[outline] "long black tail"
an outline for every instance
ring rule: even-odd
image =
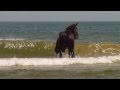
[[[56,43],[55,52],[58,53],[59,51],[59,38],[58,38]]]

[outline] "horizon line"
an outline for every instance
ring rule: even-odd
[[[1,22],[120,22],[120,21],[0,21]]]

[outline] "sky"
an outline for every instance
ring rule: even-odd
[[[29,21],[27,22],[32,21],[120,21],[120,11],[0,11],[0,21]]]

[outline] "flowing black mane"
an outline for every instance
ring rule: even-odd
[[[76,28],[77,24],[74,24],[72,25],[68,27],[67,27],[65,31],[59,33],[59,36],[65,35],[69,36],[69,35],[73,34],[75,39],[79,39],[78,38],[77,26]]]

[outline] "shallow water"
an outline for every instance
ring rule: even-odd
[[[120,22],[80,22],[78,23],[78,27],[79,39],[75,41],[75,50],[76,58],[72,59],[68,58],[68,52],[64,53],[64,55],[62,59],[56,58],[54,50],[56,40],[60,31],[64,31],[66,27],[74,23],[72,22],[0,22],[0,78],[3,79],[9,79],[7,78],[14,79],[18,79],[16,78],[25,79],[58,79],[91,79],[104,79],[102,78],[109,79],[120,78]]]
[[[120,65],[118,64],[104,64],[88,65],[77,64],[73,65],[59,66],[21,66],[5,67],[1,67],[0,70],[0,78],[3,79],[1,78],[10,79],[109,79],[120,78]]]
[[[73,59],[65,58],[61,59],[57,58],[50,58],[52,59],[44,58],[17,58],[5,59],[5,58],[0,60],[0,79],[111,79],[120,78],[120,61],[119,56],[116,56],[112,57],[105,57],[97,58],[99,57],[89,58],[77,58]]]
[[[0,58],[15,58],[13,57],[20,58],[55,58],[56,54],[55,53],[55,42],[42,41],[38,41],[22,40],[1,40],[0,43]],[[100,43],[75,43],[75,53],[78,58],[78,56],[81,57],[93,57],[108,56],[119,55],[120,53],[120,44],[118,43],[102,42],[98,42]],[[68,51],[66,49],[66,53],[65,51],[64,55],[66,58],[68,55]]]

